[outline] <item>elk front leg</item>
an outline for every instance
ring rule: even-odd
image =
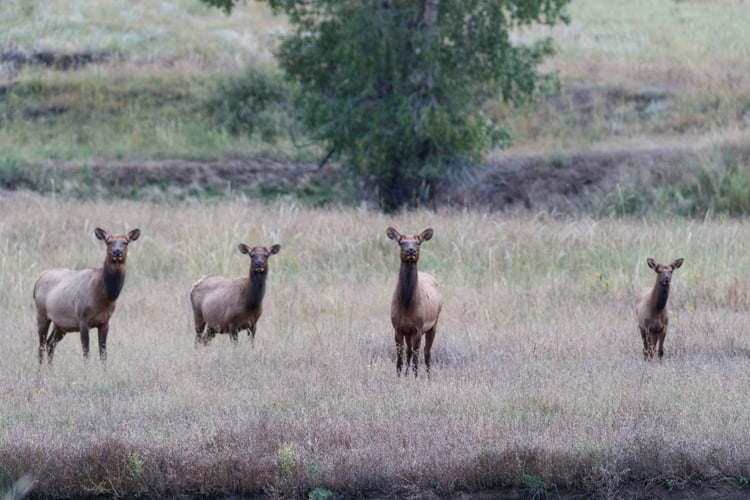
[[[663,346],[666,335],[666,329],[657,337],[658,347],[658,357],[661,358],[664,356],[664,351]]]
[[[395,334],[396,350],[397,355],[396,359],[396,363],[397,375],[400,376],[402,371],[403,363],[404,338],[404,336],[397,331]]]
[[[412,352],[413,360],[413,369],[415,377],[419,376],[418,375],[418,368],[419,352],[421,345],[422,335],[418,332],[413,338],[413,354]]]
[[[107,356],[106,350],[106,346],[108,331],[108,322],[107,324],[100,326],[97,331],[98,333],[99,355],[101,362],[105,364]]]
[[[648,360],[649,356],[649,342],[648,335],[645,329],[641,327],[639,327],[640,332],[642,337],[644,359]]]
[[[89,356],[89,329],[87,321],[81,321],[79,326],[80,330],[80,335],[83,354],[85,360],[88,360]]]

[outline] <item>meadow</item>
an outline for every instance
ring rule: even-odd
[[[743,492],[750,476],[750,451],[746,437],[750,395],[750,340],[747,336],[750,262],[740,243],[748,229],[743,220],[653,221],[522,216],[456,211],[414,211],[391,217],[365,210],[304,208],[293,204],[264,205],[250,200],[172,204],[79,202],[20,192],[0,197],[0,271],[3,342],[0,346],[0,475],[4,491],[22,477],[31,478],[37,497],[220,495],[326,497],[451,495],[483,491],[514,492],[535,497],[575,492],[600,497],[666,493],[708,484]],[[95,357],[84,363],[77,333],[67,335],[58,345],[53,365],[38,365],[32,286],[42,269],[58,266],[77,268],[102,265],[105,247],[92,236],[95,225],[119,233],[139,226],[143,236],[130,245],[127,280],[111,324],[106,368]],[[446,299],[434,347],[431,378],[397,377],[389,308],[399,263],[397,246],[384,235],[388,224],[409,233],[433,226],[436,236],[422,246],[421,269],[436,275]],[[284,247],[270,261],[268,290],[254,345],[243,334],[234,348],[225,334],[196,349],[188,294],[192,283],[205,273],[244,276],[249,261],[235,249],[240,242]],[[670,300],[672,322],[662,361],[645,362],[635,322],[634,293],[656,280],[645,259],[650,256],[664,262],[683,256],[686,262],[675,274]]]
[[[560,75],[560,88],[519,109],[488,98],[486,113],[512,129],[516,143],[507,151],[488,152],[487,160],[508,155],[556,156],[565,152],[649,151],[656,148],[695,154],[697,165],[635,163],[632,168],[676,173],[671,186],[617,185],[607,206],[565,212],[496,213],[444,208],[411,210],[390,217],[351,204],[352,193],[327,196],[325,206],[310,206],[293,193],[254,196],[252,186],[233,186],[217,193],[158,184],[122,196],[92,183],[86,166],[185,159],[195,162],[254,157],[310,162],[319,159],[321,150],[287,138],[288,96],[274,93],[273,105],[259,110],[240,105],[283,85],[271,54],[285,22],[254,0],[243,4],[229,17],[194,0],[84,2],[79,0],[8,0],[0,20],[0,188],[0,206],[0,496],[67,497],[184,497],[428,498],[482,495],[595,497],[744,496],[750,488],[750,450],[747,417],[750,413],[749,258],[743,249],[748,227],[750,208],[750,176],[746,151],[750,118],[750,9],[747,1],[573,0],[570,25],[516,32],[517,40],[551,34],[560,52],[544,66]],[[53,365],[39,365],[32,288],[45,268],[101,266],[105,246],[92,235],[97,225],[116,233],[139,227],[143,236],[130,246],[127,279],[110,327],[107,365],[83,360],[78,334],[70,334],[58,344]],[[387,225],[407,233],[434,227],[435,237],[423,245],[420,268],[437,277],[446,299],[434,345],[432,377],[397,377],[389,309],[399,265],[397,245],[384,235]],[[271,259],[267,294],[254,345],[243,335],[235,348],[224,335],[197,349],[188,296],[191,285],[204,274],[245,275],[249,260],[236,250],[239,243],[283,246]],[[655,282],[645,258],[666,262],[686,258],[675,274],[670,300],[671,324],[662,361],[644,362],[634,311],[636,291]],[[106,61],[64,71],[45,65],[16,65],[4,57],[14,53],[91,54]],[[74,176],[55,166],[66,161],[82,167]],[[251,110],[251,119],[226,112]]]

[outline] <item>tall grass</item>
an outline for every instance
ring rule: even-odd
[[[741,244],[747,233],[746,222],[665,220],[650,222],[505,216],[471,212],[407,212],[391,218],[364,210],[304,209],[294,205],[263,206],[243,200],[200,205],[78,202],[17,193],[0,197],[0,310],[3,314],[0,374],[0,489],[29,473],[34,479],[34,492],[42,496],[267,494],[280,496],[453,494],[490,489],[524,491],[533,496],[572,490],[598,496],[652,494],[701,482],[746,484],[750,473],[746,418],[750,396],[750,342],[744,332],[747,321],[750,262]],[[58,346],[54,365],[39,367],[31,289],[41,270],[55,266],[82,267],[101,264],[104,250],[91,234],[96,225],[116,232],[140,226],[144,235],[129,248],[128,276],[111,325],[106,371],[95,360],[84,364],[77,334],[69,334]],[[419,266],[437,276],[446,301],[434,346],[432,379],[396,378],[389,305],[398,267],[397,247],[384,236],[388,224],[408,232],[434,227],[436,237],[424,245]],[[236,349],[221,335],[206,348],[196,349],[187,295],[192,283],[206,272],[238,277],[248,270],[247,258],[235,250],[237,243],[283,245],[271,262],[266,301],[254,347],[243,337]],[[671,298],[672,322],[662,362],[643,362],[633,307],[635,289],[652,284],[654,276],[644,263],[647,255],[663,261],[685,256],[685,264],[675,275]]]

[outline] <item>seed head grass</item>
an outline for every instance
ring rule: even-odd
[[[6,490],[19,478],[33,477],[35,493],[43,496],[260,494],[299,497],[326,490],[348,496],[364,494],[406,495],[424,491],[442,495],[509,487],[537,495],[570,490],[611,497],[634,485],[646,491],[699,481],[747,477],[750,469],[746,419],[750,397],[750,342],[746,333],[750,263],[741,243],[747,232],[745,221],[603,220],[419,210],[390,217],[360,209],[311,209],[287,204],[263,205],[243,199],[215,203],[153,204],[122,201],[82,202],[17,193],[0,196],[0,275],[4,341],[0,346],[0,470]],[[139,227],[143,236],[129,247],[127,279],[111,322],[106,368],[95,357],[84,363],[78,333],[68,334],[58,345],[53,365],[39,365],[32,287],[44,268],[101,266],[105,248],[92,234],[96,225],[116,233]],[[389,309],[399,265],[397,246],[384,235],[389,224],[406,233],[434,227],[436,236],[422,246],[420,269],[435,274],[446,297],[434,345],[431,377],[397,377]],[[206,347],[196,348],[188,295],[192,283],[205,274],[244,276],[250,263],[235,249],[239,243],[283,246],[270,260],[267,294],[254,345],[243,333],[236,348],[221,334]],[[686,262],[675,274],[670,297],[671,321],[663,361],[644,362],[634,311],[635,292],[655,282],[645,257],[669,262],[683,256]]]

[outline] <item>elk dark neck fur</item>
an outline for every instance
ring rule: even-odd
[[[669,294],[669,285],[664,285],[657,281],[652,293],[652,302],[654,307],[656,311],[662,311],[666,306]]]
[[[263,299],[265,291],[267,274],[265,273],[255,273],[251,271],[249,278],[249,283],[247,295],[247,301],[246,301],[248,309],[253,310],[259,308]]]
[[[106,299],[112,302],[116,301],[120,294],[124,284],[125,274],[125,269],[123,265],[112,265],[107,259],[102,270],[102,276]]]
[[[416,294],[418,278],[418,273],[417,264],[415,263],[402,262],[400,268],[398,284],[398,303],[403,308],[408,308],[414,303]]]

